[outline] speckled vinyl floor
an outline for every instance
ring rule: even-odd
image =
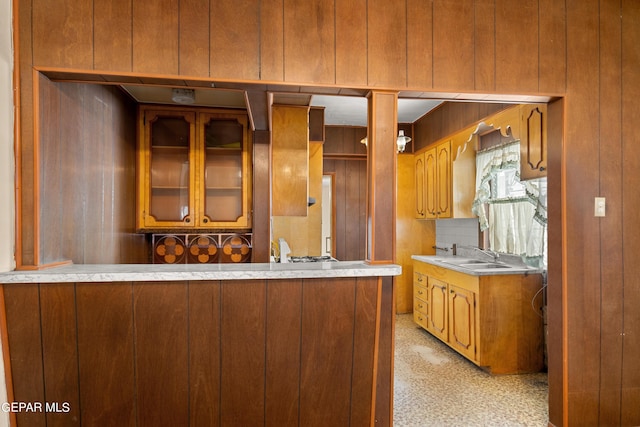
[[[492,376],[481,370],[415,324],[411,313],[396,316],[394,415],[394,426],[429,427],[481,427],[486,426],[515,427],[546,427],[548,423],[548,385],[546,373],[519,375]]]

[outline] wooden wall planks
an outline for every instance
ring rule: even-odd
[[[438,0],[427,3],[411,0],[406,2],[370,1],[337,1],[315,0],[301,3],[290,0],[249,1],[240,3],[230,0],[211,2],[207,0],[163,0],[149,5],[129,0],[75,4],[70,1],[35,0],[33,19],[24,17],[34,39],[30,65],[151,74],[195,76],[239,80],[257,80],[357,86],[492,92],[562,92],[565,88],[563,71],[566,67],[565,5],[551,0],[530,0],[513,8],[512,0],[466,0],[462,1]]]
[[[363,81],[367,81],[367,15],[361,12],[366,8],[367,0],[336,0],[335,5],[335,83],[344,86],[356,85]]]
[[[455,88],[462,91],[474,89],[474,0],[455,1],[447,0],[433,0],[433,34],[432,38],[433,48],[433,87],[444,88],[448,90]]]
[[[40,75],[41,116],[39,120],[41,139],[40,143],[41,173],[39,184],[41,209],[40,226],[41,253],[39,263],[46,264],[69,260],[78,263],[125,263],[146,262],[146,245],[143,236],[135,233],[135,136],[135,108],[118,89],[108,86],[53,82]]]
[[[380,332],[380,311],[391,313],[391,305],[381,308],[381,278],[366,278],[267,280],[207,282],[140,282],[21,285],[4,285],[8,332],[15,401],[50,402],[67,403],[69,411],[57,413],[17,413],[18,425],[59,425],[143,426],[148,425],[337,425],[370,425],[372,417],[379,334],[390,335],[390,329]]]
[[[284,72],[285,80],[320,83],[335,83],[335,35],[333,2],[327,2],[323,0],[309,0],[301,3],[295,0],[284,0]],[[305,48],[301,49],[302,44]]]
[[[80,418],[86,425],[117,426],[126,426],[135,425],[136,408],[135,403],[135,385],[134,342],[133,338],[134,322],[131,312],[133,289],[132,284],[123,284],[119,286],[83,284],[79,283],[76,287],[77,327],[79,390],[82,404]],[[101,304],[94,303],[101,300]]]
[[[179,52],[179,0],[159,0],[152,3],[133,1],[132,16],[132,44],[133,48],[132,67],[131,71],[138,73],[163,74],[179,74],[179,68],[178,62]]]
[[[210,30],[211,34],[210,51],[210,69],[212,74],[222,78],[227,78],[239,80],[260,78],[260,37],[256,31],[249,31],[248,29],[260,27],[260,0],[255,0],[238,2],[234,0],[225,0],[221,1],[210,2]],[[185,60],[189,61],[193,58],[186,55]]]
[[[594,336],[600,334],[619,336],[623,331],[617,329],[592,331],[582,320],[588,317],[601,317],[606,310],[598,296],[601,289],[607,293],[611,282],[603,281],[620,268],[617,262],[601,256],[608,247],[623,248],[625,298],[623,303],[624,311],[614,314],[628,325],[637,324],[636,316],[630,314],[640,299],[635,290],[637,245],[624,237],[635,231],[638,200],[632,188],[625,186],[621,195],[611,194],[624,199],[621,216],[608,217],[597,224],[622,218],[624,231],[593,238],[592,191],[596,188],[611,188],[609,179],[637,180],[637,139],[633,117],[638,114],[637,44],[638,3],[632,0],[616,2],[538,0],[537,23],[533,24],[533,17],[505,12],[522,6],[518,0],[474,1],[474,12],[469,12],[463,3],[460,20],[454,22],[446,0],[437,0],[421,11],[427,14],[432,4],[431,24],[450,21],[469,38],[468,25],[473,27],[475,66],[462,61],[462,69],[458,70],[459,54],[435,27],[424,48],[414,52],[413,47],[424,42],[415,31],[406,31],[407,60],[387,82],[377,80],[387,69],[361,71],[359,64],[348,68],[351,55],[360,64],[363,58],[369,67],[376,67],[376,50],[355,42],[352,51],[336,26],[336,84],[362,85],[383,84],[398,90],[410,90],[503,92],[509,90],[566,96],[563,149],[555,153],[567,155],[556,163],[569,177],[561,190],[568,210],[554,219],[568,223],[562,242],[550,250],[561,256],[566,269],[556,285],[572,284],[564,302],[571,306],[565,337]],[[112,71],[158,73],[157,57],[167,62],[170,73],[179,72],[175,52],[147,57],[135,47],[135,40],[148,38],[139,19],[125,15],[119,25],[104,23],[100,18],[69,6],[73,2],[35,1],[19,0],[19,4],[20,122],[20,221],[23,225],[18,246],[20,264],[39,264],[33,243],[36,208],[33,204],[33,129],[34,109],[32,93],[35,84],[31,66],[101,69],[111,56],[102,36],[94,37],[108,28],[123,35],[118,42],[125,46],[131,45],[135,54],[122,53],[113,62]],[[282,19],[284,0],[262,1],[259,26],[260,80],[296,83],[294,74],[285,76],[284,63],[293,59],[284,55],[285,24]],[[559,394],[566,399],[577,422],[599,422],[587,411],[581,412],[580,407],[608,406],[610,402],[594,397],[585,404],[577,402],[585,389],[591,397],[604,395],[592,380],[582,381],[580,376],[595,366],[589,359],[601,359],[581,347],[596,348],[591,337],[584,344],[577,337],[570,342],[554,341],[557,352],[570,348],[570,385]],[[615,137],[617,145],[618,132],[623,141],[620,167],[593,175],[593,164]],[[638,384],[637,367],[623,365],[623,416],[634,416],[625,402],[632,402]],[[622,102],[622,121],[605,131],[617,134],[613,138],[599,130],[594,136],[592,126],[619,109]],[[516,53],[529,52],[520,65],[507,64],[509,72],[498,70],[509,55],[491,48],[492,42]],[[404,69],[423,53],[434,58],[423,72]],[[637,343],[626,335],[624,361],[634,361],[640,351]],[[610,51],[612,56],[601,56],[602,49],[616,42],[618,28],[622,28],[621,51]],[[606,78],[605,89],[621,93],[622,100],[593,93]],[[361,1],[348,12],[360,18],[368,13],[367,2]],[[562,319],[562,300],[551,301],[550,312]],[[568,415],[554,409],[550,421],[559,426]],[[621,81],[611,83],[608,76],[616,66],[623,72]],[[169,25],[164,43],[178,50]],[[60,27],[66,13],[71,31],[50,32]],[[405,87],[395,87],[397,77],[409,75]],[[157,15],[146,13],[145,20],[164,19]],[[255,58],[248,54],[243,60],[251,67]],[[166,15],[177,16],[176,9],[167,6]],[[638,414],[624,422],[638,424]],[[345,9],[344,4],[336,2],[340,15]],[[530,32],[537,33],[537,43],[529,38]],[[619,14],[610,13],[609,6],[619,8]],[[595,362],[596,370],[605,369],[601,362]],[[396,25],[390,13],[388,26]],[[121,29],[130,20],[130,31]],[[591,274],[594,270],[604,272],[603,276]],[[565,375],[561,368],[551,374]],[[538,26],[529,31],[525,24]],[[577,177],[587,176],[586,184]],[[527,8],[536,3],[527,0]],[[55,4],[61,11],[50,10]],[[614,33],[599,37],[612,29]],[[404,42],[395,46],[404,49]],[[375,27],[361,31],[376,31]],[[581,153],[590,154],[587,160]]]
[[[634,117],[640,117],[640,75],[637,71],[640,67],[640,53],[638,49],[640,41],[640,3],[629,0],[623,0],[622,7],[624,12],[621,22],[621,55],[617,58],[625,58],[621,65],[621,84],[615,88],[621,93],[621,132],[622,144],[620,148],[622,167],[620,179],[622,183],[622,214],[618,217],[613,217],[613,221],[622,221],[622,233],[610,234],[605,230],[602,242],[615,247],[614,252],[621,253],[624,270],[622,284],[624,292],[622,318],[624,326],[623,331],[640,331],[640,317],[636,308],[640,299],[640,265],[637,261],[637,257],[640,252],[640,240],[628,236],[640,236],[640,219],[637,214],[640,204],[640,194],[631,182],[638,182],[638,164],[640,164],[640,145]],[[636,403],[640,400],[640,370],[637,363],[640,353],[640,335],[625,333],[624,338],[624,346],[622,351],[621,400],[621,425],[640,424],[640,409]],[[620,329],[612,329],[609,333],[615,336]],[[619,22],[611,17],[612,10],[607,15],[612,22]],[[615,178],[618,174],[612,173],[613,169],[608,169],[606,173],[611,173]],[[617,99],[613,99],[610,104],[615,107]],[[620,317],[620,310],[614,316]],[[603,366],[604,373],[609,368]]]
[[[336,227],[335,247],[336,251],[335,257],[340,260],[362,260],[365,256],[365,250],[366,230],[365,226],[366,210],[366,147],[359,142],[367,134],[366,128],[333,126],[326,126],[324,149],[325,158],[323,164],[324,173],[335,173]]]
[[[210,38],[211,12],[210,0],[182,0],[179,5],[180,9],[179,22],[179,70],[179,74],[193,76],[197,75],[202,76],[210,75],[210,62],[211,42]]]
[[[93,3],[93,17],[94,21],[93,36],[93,66],[97,69],[111,71],[126,69],[132,69],[133,38],[132,33],[132,0],[112,0]]]

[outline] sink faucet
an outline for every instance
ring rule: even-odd
[[[494,262],[497,262],[499,257],[499,253],[489,249],[483,249],[475,246],[472,248],[484,254],[485,255],[492,257]]]

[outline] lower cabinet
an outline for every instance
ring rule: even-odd
[[[539,291],[542,285],[541,275],[533,274],[474,276],[414,260],[414,321],[423,328],[478,366],[493,374],[505,374],[538,372],[544,369],[542,301]]]

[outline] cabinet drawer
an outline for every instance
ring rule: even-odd
[[[420,299],[424,302],[428,302],[428,290],[427,292],[426,280],[424,286],[415,284],[414,282],[414,298]]]
[[[424,301],[423,301],[418,298],[414,298],[414,306],[413,308],[414,312],[418,312],[422,313],[425,317],[428,316],[428,304]]]
[[[428,316],[423,313],[414,310],[414,322],[420,326],[425,329],[427,329],[428,325]]]
[[[414,278],[413,283],[414,281],[414,286],[421,286],[426,287],[427,285],[427,277],[424,273],[420,272],[414,272]]]

